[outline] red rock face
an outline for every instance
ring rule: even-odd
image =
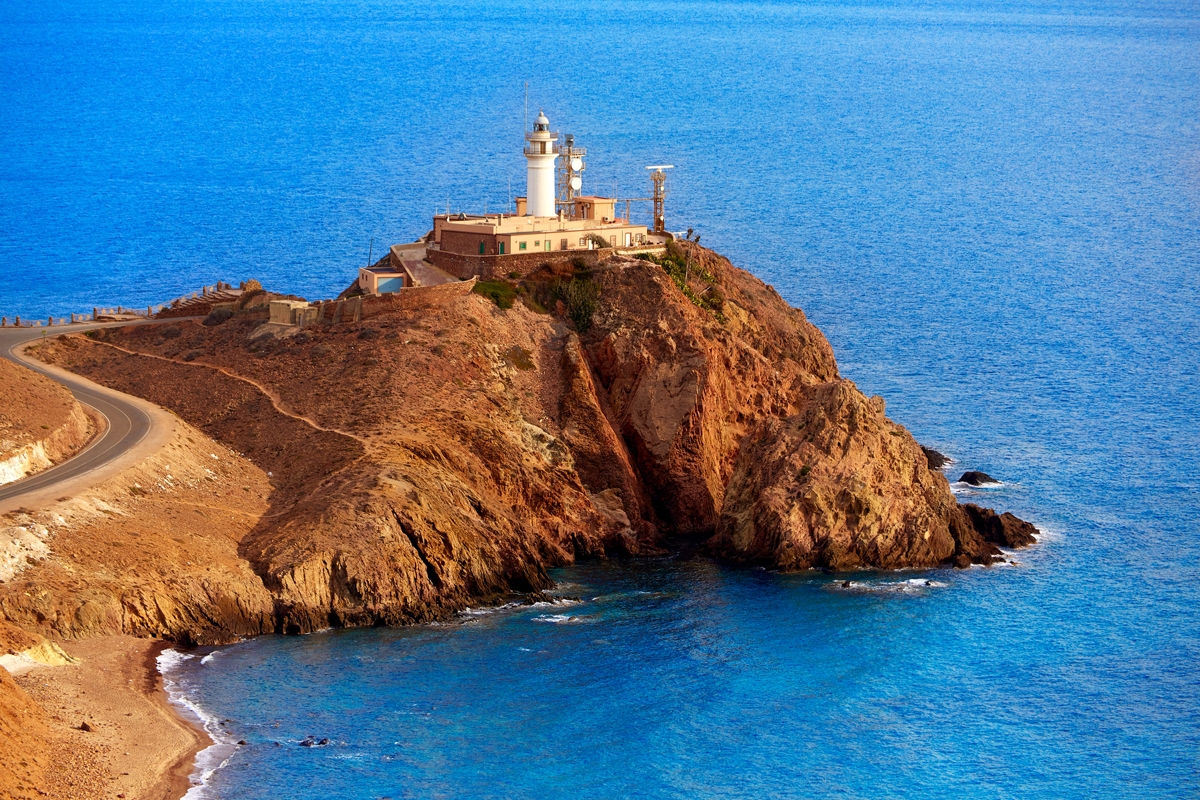
[[[883,398],[865,398],[851,382],[839,379],[832,351],[821,333],[766,285],[714,254],[696,247],[692,261],[724,295],[723,320],[688,299],[661,269],[651,264],[632,264],[601,275],[604,303],[588,338],[590,355],[622,437],[665,526],[677,536],[708,538],[707,549],[726,560],[785,569],[823,568],[838,569],[932,566],[964,558],[966,563],[988,563],[1000,553],[993,545],[1023,546],[1032,542],[1035,529],[1008,514],[1003,521],[992,512],[965,513],[954,499],[944,475],[930,468],[927,456],[907,430],[886,418]],[[689,285],[701,297],[706,280]]]
[[[837,377],[832,350],[818,330],[760,281],[703,251],[710,268],[725,294],[725,324],[687,299],[662,269],[650,263],[633,261],[599,275],[602,303],[588,338],[588,351],[620,432],[665,524],[678,536],[705,537],[714,532],[742,440],[763,421],[792,413],[805,387]]]
[[[907,431],[886,418],[882,398],[865,398],[849,381],[839,380],[808,388],[800,413],[764,423],[743,445],[711,547],[729,560],[761,563],[787,569],[934,566],[953,556],[956,547],[947,518],[957,507],[944,476],[929,469],[923,453]]]

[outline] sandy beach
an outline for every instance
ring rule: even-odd
[[[131,800],[174,800],[186,793],[195,754],[211,743],[207,735],[178,716],[168,701],[155,661],[165,642],[124,636],[104,636],[77,642],[60,643],[64,651],[81,661],[76,665],[37,667],[14,677],[18,685],[44,710],[49,742],[44,790],[48,797],[72,800],[87,798],[127,798]]]

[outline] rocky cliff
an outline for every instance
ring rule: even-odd
[[[820,332],[769,287],[710,251],[695,248],[657,261],[614,257],[586,274],[537,273],[509,286],[479,286],[476,293],[421,302],[419,291],[400,302],[366,304],[360,322],[321,323],[304,331],[264,329],[265,311],[248,310],[214,319],[110,329],[44,346],[38,355],[109,386],[157,402],[227,449],[240,477],[220,484],[232,491],[263,492],[262,507],[246,506],[242,524],[212,519],[230,532],[194,552],[173,580],[192,574],[196,591],[178,592],[131,575],[115,553],[100,578],[69,561],[67,539],[20,577],[25,588],[55,577],[53,602],[0,586],[0,606],[9,617],[68,637],[110,627],[195,641],[219,641],[262,630],[304,632],[332,625],[392,624],[432,619],[469,604],[550,587],[547,569],[583,557],[654,554],[688,542],[723,560],[787,569],[848,569],[987,563],[1005,546],[1025,545],[1029,534],[1014,517],[961,507],[907,430],[886,418],[883,398],[867,398],[839,375],[832,350]],[[98,519],[81,526],[79,536],[109,523]]]

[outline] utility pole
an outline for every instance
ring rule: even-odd
[[[685,260],[685,285],[690,279],[690,269],[691,245],[693,229],[689,228],[686,233],[686,241],[689,243],[686,251]]]

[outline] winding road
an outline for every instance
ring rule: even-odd
[[[18,507],[22,504],[39,505],[56,492],[71,493],[108,477],[113,470],[104,468],[120,466],[144,448],[139,445],[153,444],[155,449],[168,438],[173,428],[169,415],[145,401],[107,388],[65,371],[22,356],[19,351],[21,345],[39,338],[87,331],[97,328],[147,323],[116,322],[75,324],[56,329],[20,328],[0,329],[0,356],[46,376],[66,386],[78,401],[102,414],[107,421],[107,429],[82,451],[62,463],[28,477],[0,486],[0,512]]]

